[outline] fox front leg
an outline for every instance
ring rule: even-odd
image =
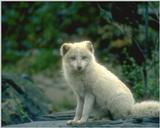
[[[80,120],[80,119],[82,115],[83,107],[84,101],[81,97],[77,95],[76,97],[77,101],[77,105],[74,119],[72,120],[67,121],[67,124],[76,124],[77,121]]]
[[[76,122],[76,124],[81,124],[85,123],[88,119],[91,111],[92,110],[95,99],[95,97],[91,94],[87,93],[85,96],[84,102],[83,111],[81,119]]]

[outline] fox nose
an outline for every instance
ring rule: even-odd
[[[76,68],[80,71],[82,68],[83,67],[79,66]]]

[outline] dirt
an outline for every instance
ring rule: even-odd
[[[36,74],[33,76],[33,79],[38,86],[44,91],[45,95],[52,103],[50,103],[54,106],[53,107],[57,106],[55,107],[59,106],[59,109],[61,109],[60,107],[64,108],[63,107],[62,105],[67,104],[69,104],[71,106],[75,106],[75,99],[71,90],[64,79],[62,73],[59,71],[55,72],[57,73],[51,75],[46,73],[42,73]],[[61,111],[61,110],[57,110],[60,111]]]

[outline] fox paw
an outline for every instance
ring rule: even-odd
[[[67,120],[67,125],[77,124],[75,123],[78,121],[74,120],[69,120],[68,122]]]
[[[84,124],[86,121],[79,120],[75,122],[77,123],[75,124],[81,125],[79,124]]]
[[[67,125],[78,125],[86,123],[84,122],[86,121],[78,120],[69,120],[68,122],[67,120]]]

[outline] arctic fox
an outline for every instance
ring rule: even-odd
[[[61,46],[60,51],[62,58],[62,65],[65,79],[70,87],[73,91],[75,95],[77,101],[77,105],[74,119],[67,122],[67,124],[81,124],[86,122],[89,117],[90,113],[95,109],[97,111],[107,115],[112,115],[113,119],[125,118],[129,116],[144,117],[158,117],[160,112],[160,103],[155,101],[146,101],[139,103],[135,103],[132,93],[126,85],[112,73],[107,69],[103,66],[98,63],[97,62],[94,55],[94,49],[92,43],[89,41],[84,41],[80,42],[70,43],[65,43]]]

